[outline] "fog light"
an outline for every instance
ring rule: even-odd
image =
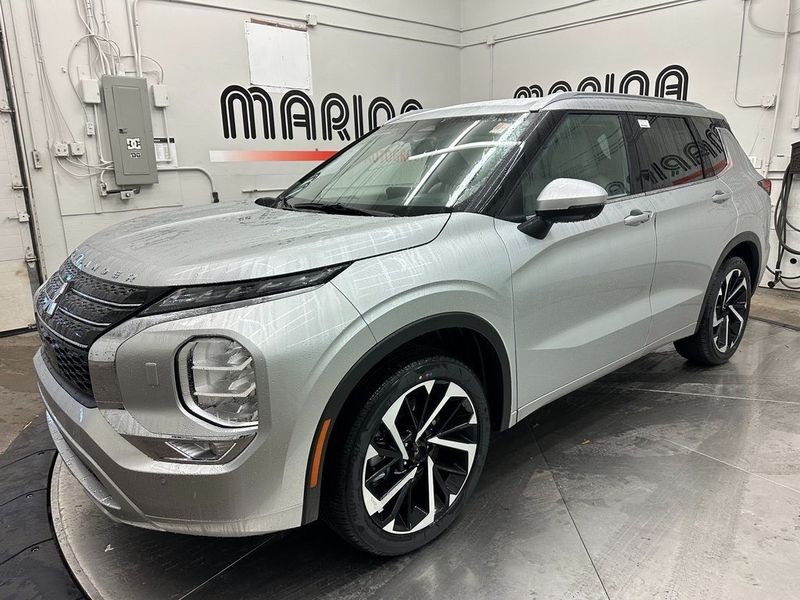
[[[231,449],[235,445],[236,441],[170,441],[165,444],[174,450],[188,461],[207,462],[216,462],[222,459]],[[162,457],[174,460],[179,460],[179,457]]]
[[[123,435],[129,442],[148,456],[159,461],[183,463],[205,463],[222,464],[230,462],[242,453],[255,437],[255,432],[247,432],[234,438],[213,440],[193,439],[174,439],[145,437],[130,435]]]
[[[187,409],[199,416],[214,423],[227,426],[252,426],[258,423],[258,407],[255,372],[252,355],[240,344],[228,338],[212,337],[194,339],[182,347],[178,355],[178,369],[182,396]]]

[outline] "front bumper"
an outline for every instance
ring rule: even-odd
[[[324,285],[314,290],[236,308],[173,317],[169,320],[146,318],[129,320],[96,341],[89,352],[97,409],[80,404],[56,379],[39,352],[33,362],[55,442],[65,462],[103,512],[121,522],[164,531],[211,536],[243,536],[288,529],[302,525],[309,456],[320,417],[339,380],[376,341],[359,314],[333,285]],[[257,361],[259,424],[249,444],[227,463],[176,463],[157,459],[142,450],[141,439],[206,439],[238,434],[202,421],[182,407],[176,388],[175,355],[188,338],[217,334],[241,341]],[[157,363],[158,381],[148,383],[145,369]]]
[[[46,407],[48,424],[55,444],[65,464],[100,509],[113,520],[140,527],[186,534],[234,537],[287,529],[301,525],[302,501],[295,506],[259,515],[259,508],[264,506],[266,498],[261,494],[247,459],[252,453],[248,451],[227,465],[184,465],[153,460],[134,447],[111,427],[98,409],[84,407],[68,394],[51,374],[38,352],[34,359],[41,394]]]

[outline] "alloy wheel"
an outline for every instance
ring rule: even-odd
[[[365,507],[373,522],[384,531],[395,534],[415,533],[435,523],[458,498],[471,472],[478,446],[479,430],[475,408],[468,394],[455,382],[443,380],[429,380],[412,387],[393,402],[385,412],[368,446],[363,466],[362,481],[362,494]]]
[[[721,284],[716,297],[712,322],[712,335],[714,344],[717,350],[724,354],[735,348],[744,329],[747,316],[749,297],[750,296],[746,277],[742,270],[737,267],[728,272]]]

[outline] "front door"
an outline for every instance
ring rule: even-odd
[[[526,169],[505,213],[522,212],[529,215],[535,211],[535,200],[546,184],[559,177],[584,179],[605,187],[609,194],[608,204],[597,218],[581,222],[555,224],[544,239],[535,239],[519,231],[515,222],[497,218],[496,228],[508,251],[512,273],[520,417],[532,411],[536,406],[580,384],[581,380],[643,348],[647,337],[651,316],[649,293],[655,264],[656,242],[651,202],[643,195],[631,195],[628,155],[620,117],[613,114],[566,114]]]

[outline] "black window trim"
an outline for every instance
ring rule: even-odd
[[[730,132],[730,128],[726,121],[704,116],[695,116],[690,118],[690,122],[694,129],[698,140],[703,141],[703,138],[695,123],[695,119],[707,119],[718,135],[722,146],[722,153],[726,162],[725,166],[721,171],[717,172],[714,168],[708,157],[703,152],[704,166],[707,164],[712,174],[704,178],[709,179],[715,179],[719,177],[721,173],[728,169],[731,163],[726,147],[718,130],[724,128]]]
[[[702,143],[702,138],[696,124],[695,119],[700,117],[690,117],[686,119],[688,123],[694,139],[694,142],[699,149],[701,160],[701,165],[703,173],[703,180],[710,179],[714,179],[718,176],[714,172],[713,167],[706,152],[703,150]]]
[[[629,182],[629,193],[616,196],[609,200],[610,203],[627,200],[642,193],[641,188],[638,184],[638,178],[633,175],[638,172],[638,158],[633,150],[632,131],[628,118],[629,113],[625,111],[584,109],[563,109],[546,111],[546,118],[542,119],[536,129],[525,141],[520,159],[508,173],[505,184],[498,191],[498,195],[489,203],[489,208],[486,213],[501,219],[513,222],[522,222],[531,215],[507,214],[506,210],[514,200],[527,168],[536,159],[546,143],[556,131],[566,117],[572,115],[612,115],[619,118],[627,157]]]
[[[627,113],[632,129],[635,129],[634,125],[634,121],[639,118],[664,117],[682,119],[686,125],[695,144],[698,144],[698,138],[695,126],[692,120],[695,116],[661,112],[655,112],[651,113],[641,112],[629,112]],[[641,192],[646,195],[651,195],[699,184],[704,182],[710,178],[706,176],[706,160],[702,160],[702,152],[701,155],[701,169],[703,173],[703,177],[697,180],[650,190],[644,190],[638,170],[636,180]],[[639,151],[634,133],[631,138],[630,142],[637,157],[639,159]]]
[[[685,121],[695,142],[697,141],[696,131],[692,121],[694,117],[709,118],[716,128],[724,128],[730,131],[730,127],[726,121],[711,116],[678,114],[671,112],[656,112],[648,113],[639,111],[580,109],[556,109],[543,111],[544,115],[538,122],[525,141],[522,152],[506,172],[502,182],[496,188],[492,196],[484,204],[482,213],[512,222],[522,222],[528,216],[513,214],[506,214],[506,209],[512,201],[526,167],[537,157],[538,153],[567,114],[611,114],[619,116],[625,137],[626,149],[631,177],[629,195],[615,197],[611,202],[627,200],[643,195],[650,195],[706,182],[705,171],[702,179],[649,191],[644,190],[639,176],[640,160],[635,138],[637,129],[635,120],[638,116],[653,117],[658,116],[680,118]],[[729,166],[731,160],[726,153]]]

